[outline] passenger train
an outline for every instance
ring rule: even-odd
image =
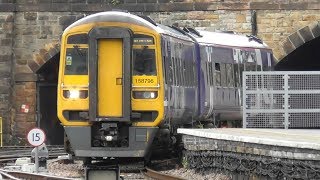
[[[180,127],[209,127],[233,120],[241,120],[241,91],[242,71],[255,71],[270,70],[274,63],[271,49],[259,39],[253,36],[246,36],[223,32],[198,31],[192,28],[180,28],[158,24],[149,18],[124,12],[109,11],[90,15],[75,22],[65,29],[62,35],[58,87],[58,116],[64,128],[67,137],[66,146],[70,146],[75,156],[87,158],[120,157],[146,157],[149,153],[152,144],[176,143],[176,129]]]

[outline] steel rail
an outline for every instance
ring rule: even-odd
[[[183,178],[175,176],[162,173],[156,171],[146,167],[146,171],[141,173],[145,176],[145,177],[159,180],[186,180]]]
[[[27,157],[31,157],[31,156],[30,152],[29,154],[20,154],[12,155],[0,156],[0,163],[8,162],[10,161],[14,161],[18,158]],[[48,158],[50,159],[55,158],[62,155],[66,155],[66,153],[49,153],[49,157]]]
[[[11,179],[17,180],[24,179],[41,180],[72,180],[75,178],[69,178],[54,176],[42,174],[30,173],[14,171],[0,170],[1,175],[3,174],[11,176],[12,177],[5,176]]]
[[[7,179],[16,180],[20,180],[20,179],[15,177],[11,175],[6,172],[5,172],[2,170],[0,170],[1,179]]]
[[[5,158],[3,159],[10,158],[18,158],[27,157],[31,157],[31,153],[26,153],[28,154],[18,154],[6,155],[2,155],[0,158],[0,159]],[[62,153],[49,153],[49,157],[55,157],[63,155],[65,155],[68,153],[64,153],[60,152]]]

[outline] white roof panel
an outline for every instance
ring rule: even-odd
[[[214,32],[198,30],[198,32],[203,36],[201,37],[194,36],[200,44],[211,44],[225,46],[245,47],[258,48],[265,48],[269,49],[269,47],[264,43],[262,43],[262,44],[254,40],[249,40],[249,37],[242,35],[227,33],[218,32]]]

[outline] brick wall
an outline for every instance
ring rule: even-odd
[[[282,42],[291,34],[306,26],[313,24],[316,22],[320,22],[320,15],[319,10],[266,10],[262,11],[258,11],[257,21],[258,27],[258,34],[273,50],[274,54],[277,59],[281,59],[286,53],[282,50]],[[319,4],[320,7],[320,1]],[[320,23],[319,26],[320,28]]]
[[[0,115],[4,117],[6,135],[12,135],[17,138],[17,142],[24,138],[25,131],[24,127],[28,127],[34,125],[35,121],[35,102],[36,98],[35,89],[35,82],[37,78],[33,71],[43,64],[43,59],[37,58],[36,54],[40,54],[44,52],[45,45],[54,42],[58,42],[63,29],[73,22],[85,15],[91,14],[97,12],[115,9],[125,9],[132,13],[149,15],[158,22],[169,25],[176,23],[180,26],[188,26],[208,30],[233,31],[245,34],[250,34],[252,29],[251,20],[252,11],[255,10],[257,15],[257,28],[258,36],[264,40],[274,51],[276,58],[281,59],[285,54],[282,48],[282,44],[288,36],[307,25],[320,21],[320,2],[317,0],[281,0],[277,1],[265,0],[15,0],[2,0],[0,4],[0,40],[1,47],[0,52],[0,102]],[[27,113],[21,113],[21,105],[28,105],[31,110]]]
[[[0,13],[0,115],[3,119],[3,130],[4,138],[7,139],[6,135],[11,133],[10,125],[13,120],[12,111],[12,90],[13,86],[12,75],[12,68],[13,64],[12,57],[13,49],[12,51],[13,39],[13,13]]]

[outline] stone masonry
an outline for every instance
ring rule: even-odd
[[[250,34],[255,26],[252,22],[254,11],[258,20],[256,26],[257,35],[273,49],[275,57],[280,60],[287,54],[297,48],[294,44],[294,40],[302,36],[299,32],[314,32],[307,39],[303,38],[302,42],[315,38],[320,30],[320,12],[320,0],[281,0],[277,1],[267,0],[2,0],[0,4],[0,78],[0,115],[3,119],[3,129],[5,144],[17,144],[25,142],[25,132],[35,125],[36,93],[36,84],[37,78],[35,71],[57,52],[50,53],[53,47],[58,50],[60,36],[65,28],[73,22],[88,14],[115,9],[127,10],[132,13],[148,15],[157,22],[169,25],[176,23],[180,26],[186,26],[215,31],[233,31],[243,34]],[[28,106],[28,112],[21,110]]]

